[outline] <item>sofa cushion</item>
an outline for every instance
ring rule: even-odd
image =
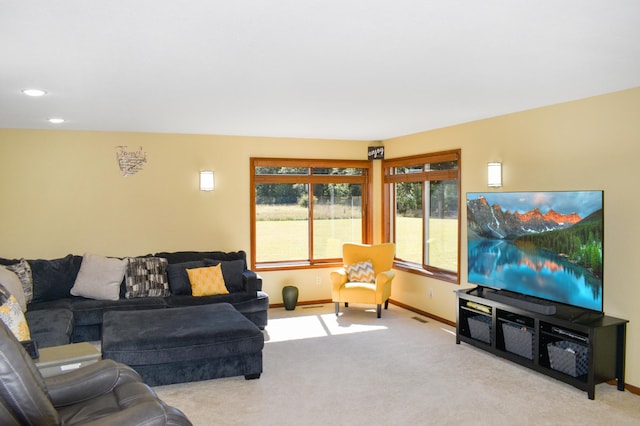
[[[188,269],[206,266],[204,260],[199,260],[197,261],[192,261],[172,264],[168,264],[167,269],[167,273],[171,295],[191,295],[191,286],[188,275],[186,271]]]
[[[250,300],[256,299],[256,292],[240,292],[238,293],[233,293],[218,295],[196,297],[183,295],[173,296],[169,296],[164,299],[169,308],[173,307],[188,306],[202,305],[225,302],[233,305]]]
[[[125,276],[127,290],[125,296],[127,298],[147,297],[150,296],[159,297],[168,296],[170,293],[166,272],[167,260],[159,257],[137,257],[126,259],[128,263]]]
[[[74,325],[78,326],[95,325],[102,324],[104,312],[116,310],[132,310],[153,309],[166,308],[166,303],[163,298],[155,297],[141,297],[143,298],[121,299],[116,301],[79,298],[72,299],[71,308],[74,318]]]
[[[15,297],[4,286],[0,284],[0,319],[13,333],[18,341],[23,341],[31,339],[28,325],[21,307]]]
[[[26,312],[26,318],[30,328],[32,340],[35,340],[39,348],[70,344],[73,327],[73,313],[68,309],[57,309],[30,310]]]
[[[22,312],[26,312],[26,301],[23,287],[21,282],[18,276],[12,271],[8,269],[4,266],[0,266],[0,284],[4,286],[16,299],[20,306]]]
[[[75,256],[70,254],[63,258],[51,260],[28,260],[32,273],[34,293],[33,298],[33,302],[40,302],[70,297],[70,291],[76,279],[82,260],[82,256]]]
[[[89,253],[86,253],[83,258],[80,269],[74,284],[70,291],[72,295],[101,300],[119,300],[120,286],[122,282],[127,264],[126,260],[115,258],[109,258]]]
[[[241,315],[230,304],[223,303],[207,306],[175,308],[170,316],[161,315],[157,311],[146,314],[137,312],[125,312],[117,316],[112,312],[105,314],[103,338],[103,354],[105,358],[110,358],[130,365],[134,367],[148,365],[182,362],[190,362],[201,359],[210,360],[216,358],[233,357],[244,354],[263,351],[264,343],[264,336],[257,327]],[[172,327],[174,323],[191,325],[188,327]],[[140,330],[148,331],[142,337]]]
[[[0,265],[4,265],[6,266],[18,263],[19,261],[19,259],[15,259],[1,258],[0,256]]]
[[[229,292],[225,285],[224,279],[222,272],[221,265],[198,268],[188,269],[187,270],[192,289],[192,295],[195,297],[215,295],[224,294],[228,294]]]
[[[226,261],[241,260],[243,261],[246,269],[246,253],[243,251],[233,252],[211,251],[181,251],[177,252],[164,252],[156,253],[155,256],[167,259],[169,264],[179,263],[209,259]]]
[[[49,301],[41,302],[33,302],[28,305],[28,311],[54,309],[66,309],[71,311],[72,299],[74,298],[70,297],[69,298],[59,299]]]
[[[24,259],[22,259],[17,262],[12,264],[6,265],[7,269],[15,273],[18,277],[20,279],[25,297],[25,303],[30,303],[33,298],[33,283],[32,272],[29,263]]]
[[[224,277],[225,285],[229,292],[239,292],[244,291],[243,275],[244,267],[244,260],[239,260],[223,261],[212,259],[205,259],[205,264],[214,266],[220,264],[221,264],[223,277]]]

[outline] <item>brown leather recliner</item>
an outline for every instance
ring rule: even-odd
[[[44,379],[29,356],[10,330],[0,320],[0,425],[79,425],[89,423],[93,425],[192,425],[181,411],[167,405],[158,398],[152,389],[143,383],[139,375],[129,367],[111,360],[103,360],[69,373]]]

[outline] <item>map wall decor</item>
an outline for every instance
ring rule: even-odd
[[[143,164],[147,162],[146,154],[140,146],[139,151],[126,151],[127,146],[117,146],[118,151],[116,154],[119,167],[124,177],[134,174],[143,169]]]

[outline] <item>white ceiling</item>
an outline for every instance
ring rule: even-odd
[[[0,0],[0,128],[69,129],[379,140],[513,112],[640,86],[640,0],[287,0],[28,0]],[[19,91],[33,86],[49,91],[43,98],[28,98]],[[62,125],[51,125],[46,119],[57,116],[67,119]]]

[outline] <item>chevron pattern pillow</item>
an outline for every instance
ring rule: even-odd
[[[375,274],[371,260],[366,260],[368,261],[359,262],[351,265],[347,265],[346,268],[347,275],[350,282],[356,282],[375,283]]]

